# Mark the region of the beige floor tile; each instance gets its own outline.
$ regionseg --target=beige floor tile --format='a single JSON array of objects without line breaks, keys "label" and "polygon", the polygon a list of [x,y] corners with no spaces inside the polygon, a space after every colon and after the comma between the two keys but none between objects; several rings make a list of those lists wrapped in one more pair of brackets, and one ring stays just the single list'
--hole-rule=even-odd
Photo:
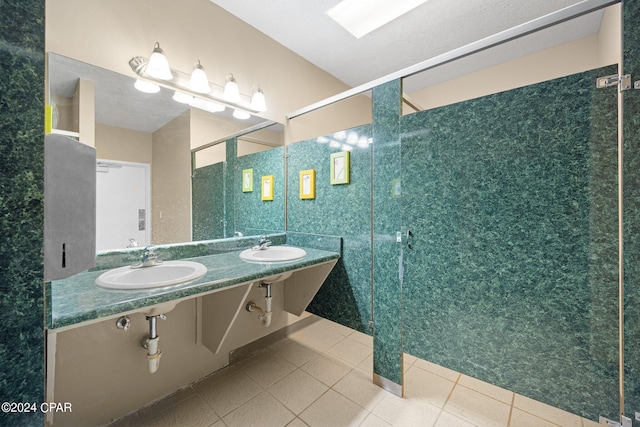
[{"label": "beige floor tile", "polygon": [[238,408],[223,418],[224,424],[229,427],[284,427],[290,422],[295,419],[295,415],[285,407],[267,392],[263,392]]},{"label": "beige floor tile", "polygon": [[323,354],[316,357],[302,366],[301,369],[328,386],[332,386],[348,373],[351,369],[346,363],[329,355]]},{"label": "beige floor tile", "polygon": [[328,387],[305,372],[298,369],[268,388],[267,391],[283,404],[296,415],[299,414],[329,389]]},{"label": "beige floor tile", "polygon": [[138,427],[143,425],[143,421],[137,412],[136,412],[118,420],[110,424],[109,423],[109,427]]},{"label": "beige floor tile", "polygon": [[387,392],[373,383],[371,375],[367,375],[357,370],[353,370],[339,381],[332,387],[334,390],[347,397],[359,405],[370,411],[374,408],[377,403],[382,399]]},{"label": "beige floor tile", "polygon": [[390,393],[386,393],[380,401],[374,408],[372,412],[377,416],[396,427],[430,426],[434,424],[441,410],[424,402],[418,401],[411,397],[401,398]]},{"label": "beige floor tile", "polygon": [[507,404],[511,405],[514,397],[514,393],[510,391],[485,382],[479,380],[465,375],[461,375],[458,384],[474,390]]},{"label": "beige floor tile", "polygon": [[317,325],[339,334],[343,336],[347,336],[353,333],[355,331],[352,329],[335,322],[326,319],[322,319],[314,324]]},{"label": "beige floor tile", "polygon": [[446,411],[442,411],[442,412],[439,416],[437,421],[434,427],[475,427],[476,425],[468,421],[458,417]]},{"label": "beige floor tile", "polygon": [[582,418],[583,427],[602,427],[602,423],[601,425],[599,422],[583,418],[583,420]]},{"label": "beige floor tile", "polygon": [[430,372],[421,369],[414,365],[405,374],[404,380],[405,388],[405,393],[438,408],[442,408],[449,397],[455,385],[454,382]]},{"label": "beige floor tile", "polygon": [[299,418],[312,427],[341,427],[358,426],[366,418],[369,413],[367,410],[359,406],[349,399],[332,390],[329,390],[308,408],[300,414]]},{"label": "beige floor tile", "polygon": [[370,413],[360,425],[360,427],[391,427],[393,426],[379,417],[372,413]]},{"label": "beige floor tile", "polygon": [[343,360],[353,367],[357,366],[361,362],[372,353],[372,349],[348,337],[346,337],[327,350],[326,353],[337,357]]},{"label": "beige floor tile", "polygon": [[197,393],[191,388],[186,388],[169,396],[154,404],[139,410],[138,414],[141,421],[139,425],[143,425],[151,427],[160,426],[209,426],[218,420],[218,416],[207,402]]},{"label": "beige floor tile", "polygon": [[348,337],[372,349],[373,347],[373,337],[367,334],[357,331],[353,331]]},{"label": "beige floor tile", "polygon": [[196,394],[193,388],[187,387],[172,394],[148,406],[142,408],[137,412],[143,422],[149,422],[153,418],[158,418],[162,412],[176,405],[177,405]]},{"label": "beige floor tile", "polygon": [[314,358],[318,353],[316,350],[297,341],[286,338],[269,347],[270,350],[281,357],[299,367]]},{"label": "beige floor tile", "polygon": [[358,364],[355,368],[371,377],[372,377],[373,369],[373,353],[372,353],[366,357],[363,361]]},{"label": "beige floor tile", "polygon": [[487,426],[494,427],[507,426],[511,407],[504,403],[465,387],[457,385],[454,389],[444,408],[444,410],[479,426]]},{"label": "beige floor tile", "polygon": [[331,347],[343,339],[344,339],[345,335],[330,329],[322,325],[320,321],[313,324],[290,335],[289,338],[311,346],[317,349],[324,351]]},{"label": "beige floor tile", "polygon": [[403,360],[404,370],[405,372],[414,364],[417,359],[415,356],[410,355],[404,352],[403,356]]},{"label": "beige floor tile", "polygon": [[535,400],[518,394],[515,394],[513,406],[523,411],[553,423],[568,427],[582,427],[582,419],[578,416]]},{"label": "beige floor tile", "polygon": [[171,426],[194,427],[209,426],[219,420],[219,418],[214,411],[199,395],[195,394],[182,402],[167,409],[161,412],[162,424],[167,427]]},{"label": "beige floor tile", "polygon": [[558,425],[542,419],[521,410],[515,407],[512,411],[511,420],[509,426],[512,427],[557,427]]},{"label": "beige floor tile", "polygon": [[287,427],[308,427],[308,425],[298,418],[296,418],[288,424],[287,423]]},{"label": "beige floor tile", "polygon": [[233,367],[228,367],[194,386],[195,391],[214,409],[219,416],[223,416],[235,409],[263,391],[263,389],[243,372]]},{"label": "beige floor tile", "polygon": [[272,352],[269,352],[264,354],[259,358],[255,360],[251,363],[241,368],[244,373],[245,373],[261,386],[266,388],[283,378],[295,370],[296,366]]},{"label": "beige floor tile", "polygon": [[460,375],[458,372],[452,370],[425,360],[417,358],[414,363],[414,365],[422,369],[433,373],[449,380],[453,381],[457,381]]}]

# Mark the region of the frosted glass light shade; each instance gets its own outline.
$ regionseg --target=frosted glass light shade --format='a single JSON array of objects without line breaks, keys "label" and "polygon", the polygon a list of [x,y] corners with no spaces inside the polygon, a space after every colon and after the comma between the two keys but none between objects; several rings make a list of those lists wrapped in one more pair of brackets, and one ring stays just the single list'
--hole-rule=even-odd
[{"label": "frosted glass light shade", "polygon": [[251,99],[250,106],[253,110],[259,111],[262,112],[267,110],[265,97],[263,92],[258,86],[258,89],[254,91],[254,92]]},{"label": "frosted glass light shade", "polygon": [[149,61],[145,69],[145,73],[154,78],[162,80],[169,80],[174,79],[170,69],[167,58],[166,58],[162,49],[160,48],[159,43],[156,42],[154,49],[149,59]]},{"label": "frosted glass light shade", "polygon": [[142,92],[149,93],[156,93],[160,91],[160,87],[157,85],[153,83],[146,81],[138,79],[135,80],[134,86],[136,89]]},{"label": "frosted glass light shade", "polygon": [[227,78],[223,93],[223,98],[227,101],[233,103],[239,103],[241,99],[240,96],[240,91],[235,79],[231,73]]},{"label": "frosted glass light shade", "polygon": [[208,79],[203,67],[198,60],[194,65],[190,80],[189,87],[193,92],[201,93],[205,94],[210,92],[211,88],[209,84]]},{"label": "frosted glass light shade", "polygon": [[175,91],[173,96],[172,99],[177,102],[186,104],[190,104],[193,101],[194,97],[190,95],[183,93],[184,92]]},{"label": "frosted glass light shade", "polygon": [[245,120],[249,118],[250,118],[250,113],[247,112],[242,110],[237,110],[236,108],[233,113],[233,117],[234,117],[241,120]]}]

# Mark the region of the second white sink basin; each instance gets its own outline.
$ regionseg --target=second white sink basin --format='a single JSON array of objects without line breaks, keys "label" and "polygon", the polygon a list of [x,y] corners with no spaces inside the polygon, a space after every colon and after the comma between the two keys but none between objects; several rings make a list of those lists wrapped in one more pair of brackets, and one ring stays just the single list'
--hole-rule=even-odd
[{"label": "second white sink basin", "polygon": [[297,247],[289,246],[271,246],[262,250],[247,249],[241,252],[239,256],[243,260],[247,262],[261,263],[287,262],[303,258],[307,254],[305,250]]},{"label": "second white sink basin", "polygon": [[98,286],[110,289],[144,289],[168,286],[189,282],[197,279],[201,277],[207,272],[207,268],[200,263],[189,261],[175,260],[177,261],[166,261],[160,264],[149,267],[134,268],[129,266],[114,269],[101,274],[95,281]]}]

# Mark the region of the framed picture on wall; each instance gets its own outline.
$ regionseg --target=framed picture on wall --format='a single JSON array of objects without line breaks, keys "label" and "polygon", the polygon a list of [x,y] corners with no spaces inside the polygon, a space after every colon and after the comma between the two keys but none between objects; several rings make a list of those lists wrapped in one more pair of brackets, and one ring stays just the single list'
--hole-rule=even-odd
[{"label": "framed picture on wall", "polygon": [[315,199],[315,169],[307,170],[300,171],[300,199]]},{"label": "framed picture on wall", "polygon": [[349,184],[350,180],[350,151],[340,152],[331,154],[331,185],[344,184]]},{"label": "framed picture on wall", "polygon": [[242,172],[242,191],[245,192],[252,192],[253,190],[253,169],[244,169]]},{"label": "framed picture on wall", "polygon": [[263,176],[261,182],[262,182],[261,189],[262,193],[261,194],[261,199],[264,201],[270,201],[274,200],[274,175],[268,176]]}]

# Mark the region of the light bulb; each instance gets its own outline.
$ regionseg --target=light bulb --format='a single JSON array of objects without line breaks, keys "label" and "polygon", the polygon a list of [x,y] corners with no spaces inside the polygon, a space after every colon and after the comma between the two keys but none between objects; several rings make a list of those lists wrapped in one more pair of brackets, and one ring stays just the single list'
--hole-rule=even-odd
[{"label": "light bulb", "polygon": [[250,106],[253,110],[263,112],[267,110],[265,97],[263,92],[259,86],[254,92],[251,99]]},{"label": "light bulb", "polygon": [[223,98],[227,101],[233,103],[239,103],[241,99],[240,96],[239,88],[235,79],[231,73],[227,77],[226,82],[223,93]]},{"label": "light bulb", "polygon": [[194,97],[190,95],[183,93],[184,92],[175,91],[173,96],[172,99],[177,102],[186,104],[190,104],[193,100]]},{"label": "light bulb", "polygon": [[205,94],[210,92],[211,88],[209,84],[207,76],[202,65],[198,59],[194,65],[189,84],[189,89],[194,92],[201,93]]},{"label": "light bulb", "polygon": [[236,109],[233,113],[233,117],[234,117],[241,120],[245,120],[251,117],[250,113],[249,113],[245,111]]},{"label": "light bulb", "polygon": [[162,80],[169,80],[174,79],[170,69],[167,58],[165,56],[163,51],[160,47],[158,42],[156,42],[148,63],[145,69],[145,73],[154,78]]},{"label": "light bulb", "polygon": [[149,93],[156,93],[160,91],[160,87],[157,85],[153,83],[146,81],[138,79],[135,80],[134,86],[136,89],[142,92]]}]

